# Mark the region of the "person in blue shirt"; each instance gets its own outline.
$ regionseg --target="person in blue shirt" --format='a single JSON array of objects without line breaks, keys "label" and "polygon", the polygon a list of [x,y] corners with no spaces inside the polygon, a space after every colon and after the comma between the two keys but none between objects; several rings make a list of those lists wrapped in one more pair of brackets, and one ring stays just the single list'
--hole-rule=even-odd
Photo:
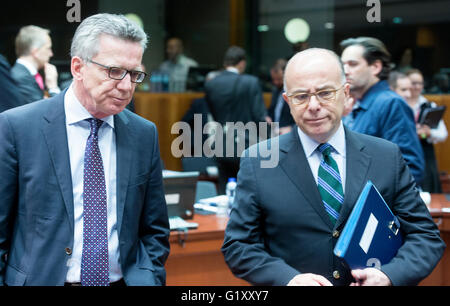
[{"label": "person in blue shirt", "polygon": [[413,113],[404,99],[391,90],[386,80],[389,76],[390,66],[390,55],[384,44],[377,39],[369,37],[359,37],[343,40],[340,44],[342,50],[341,59],[343,63],[347,80],[349,84],[354,103],[352,110],[343,120],[344,124],[349,128],[354,131],[386,139],[398,145],[414,179],[419,187],[423,180],[425,163],[423,151],[416,135]]}]

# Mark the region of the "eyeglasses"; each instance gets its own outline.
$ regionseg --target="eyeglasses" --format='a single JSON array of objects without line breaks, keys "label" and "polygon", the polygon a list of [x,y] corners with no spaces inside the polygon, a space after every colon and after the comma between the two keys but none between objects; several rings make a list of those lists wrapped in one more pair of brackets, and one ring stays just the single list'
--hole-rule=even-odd
[{"label": "eyeglasses", "polygon": [[315,96],[318,101],[323,104],[334,102],[336,98],[336,95],[337,91],[338,91],[344,87],[344,85],[337,89],[326,89],[311,93],[301,92],[296,92],[287,94],[287,97],[292,98],[292,103],[298,105],[303,105],[309,103],[311,96]]},{"label": "eyeglasses", "polygon": [[112,79],[116,80],[120,80],[124,79],[128,72],[130,74],[130,78],[131,82],[136,83],[141,83],[145,78],[147,74],[145,72],[132,70],[128,70],[123,68],[106,66],[91,60],[87,60],[90,62],[95,64],[108,70],[108,76]]}]

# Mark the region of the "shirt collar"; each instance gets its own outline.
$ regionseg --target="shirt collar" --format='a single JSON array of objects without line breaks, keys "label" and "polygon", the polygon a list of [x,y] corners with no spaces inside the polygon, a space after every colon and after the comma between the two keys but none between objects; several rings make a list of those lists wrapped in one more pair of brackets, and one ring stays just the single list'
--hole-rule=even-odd
[{"label": "shirt collar", "polygon": [[29,62],[24,59],[20,58],[19,58],[15,61],[20,64],[21,64],[26,67],[28,71],[29,71],[31,75],[35,76],[38,72],[38,71],[35,66],[34,66]]},{"label": "shirt collar", "polygon": [[233,67],[227,67],[226,70],[234,73],[239,74],[239,70],[237,68]]},{"label": "shirt collar", "polygon": [[[73,84],[71,84],[67,91],[65,95],[65,106],[66,124],[71,125],[93,117],[84,107],[78,99],[75,94],[73,90]],[[111,115],[101,119],[103,121],[107,123],[112,128],[114,128],[114,120],[113,115]]]},{"label": "shirt collar", "polygon": [[[341,121],[338,129],[331,138],[330,138],[328,142],[339,155],[345,157],[346,153],[345,146],[345,133],[342,121]],[[307,135],[298,127],[297,127],[300,140],[307,158],[309,158],[316,150],[320,143],[319,143]]]}]

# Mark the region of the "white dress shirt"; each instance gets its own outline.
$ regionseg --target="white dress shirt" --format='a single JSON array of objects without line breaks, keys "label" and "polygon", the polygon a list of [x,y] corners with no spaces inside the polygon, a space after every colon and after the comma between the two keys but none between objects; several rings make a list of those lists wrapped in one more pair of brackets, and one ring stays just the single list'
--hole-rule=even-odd
[{"label": "white dress shirt", "polygon": [[[331,138],[328,142],[333,148],[331,154],[332,158],[336,161],[339,171],[341,178],[343,190],[345,192],[346,164],[346,154],[345,133],[342,122],[341,122],[339,127],[335,134]],[[311,138],[307,135],[298,127],[297,127],[300,140],[302,145],[309,164],[317,185],[318,183],[318,174],[320,163],[323,158],[322,154],[317,148],[320,144]]]},{"label": "white dress shirt", "polygon": [[[66,126],[69,149],[71,174],[73,187],[74,213],[74,243],[71,257],[67,263],[69,269],[66,277],[66,281],[71,283],[80,282],[82,250],[83,244],[83,184],[84,158],[86,143],[90,133],[90,124],[86,119],[93,118],[91,114],[84,108],[75,95],[71,84],[65,95],[64,103],[66,122]],[[122,278],[122,273],[119,262],[119,248],[117,228],[116,191],[116,142],[114,130],[114,120],[113,116],[109,116],[102,119],[103,123],[98,132],[99,146],[103,162],[107,196],[107,225],[109,264],[109,272],[110,282],[114,282]]]},{"label": "white dress shirt", "polygon": [[238,69],[234,67],[230,67],[232,66],[228,67],[227,66],[226,71],[232,72],[238,74],[240,74]]}]

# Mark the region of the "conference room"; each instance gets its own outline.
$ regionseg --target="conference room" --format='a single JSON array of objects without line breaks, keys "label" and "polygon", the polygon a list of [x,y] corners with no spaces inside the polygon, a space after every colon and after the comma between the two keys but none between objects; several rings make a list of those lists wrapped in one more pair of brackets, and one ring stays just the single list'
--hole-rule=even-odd
[{"label": "conference room", "polygon": [[[41,99],[48,100],[71,92],[84,70],[75,68],[73,41],[75,32],[85,18],[104,13],[121,15],[147,34],[146,49],[138,66],[131,62],[135,50],[128,46],[130,66],[114,68],[113,63],[87,59],[84,67],[95,68],[105,74],[105,79],[121,82],[129,78],[134,89],[123,112],[138,122],[143,118],[151,122],[155,130],[149,137],[132,136],[129,145],[153,146],[151,150],[139,148],[125,157],[139,166],[129,166],[132,178],[117,176],[117,217],[118,222],[132,214],[121,202],[142,200],[134,192],[142,192],[145,183],[163,193],[144,191],[143,199],[152,196],[164,204],[164,209],[158,208],[158,216],[166,221],[147,226],[124,223],[112,227],[112,243],[121,250],[109,257],[118,262],[122,252],[121,231],[126,225],[138,233],[155,231],[164,250],[146,270],[165,270],[165,276],[155,277],[155,285],[180,286],[221,286],[286,285],[287,281],[263,276],[252,278],[258,271],[244,269],[246,260],[251,261],[251,246],[241,252],[239,238],[257,244],[271,260],[287,262],[298,270],[305,263],[294,264],[293,255],[282,248],[294,243],[276,239],[276,232],[310,230],[309,225],[291,223],[292,212],[288,206],[293,195],[299,194],[299,202],[310,198],[294,178],[285,168],[285,141],[291,136],[296,139],[301,152],[308,152],[303,136],[309,131],[298,112],[313,105],[324,108],[345,95],[342,117],[342,130],[366,134],[393,142],[403,157],[398,165],[408,173],[396,174],[408,192],[380,187],[379,192],[400,221],[398,231],[392,230],[395,218],[389,226],[394,235],[405,233],[413,227],[433,231],[447,246],[450,242],[450,141],[447,136],[450,101],[450,42],[447,37],[450,29],[450,0],[417,1],[405,0],[368,1],[347,0],[343,1],[241,0],[212,1],[200,0],[123,0],[70,1],[30,0],[8,3],[8,9],[0,12],[0,66],[4,84],[0,84],[0,128],[5,129],[0,136],[0,153],[7,157],[0,167],[4,188],[0,189],[0,195],[12,204],[15,198],[6,192],[26,193],[20,183],[12,189],[13,158],[20,158],[5,143],[14,138],[14,123],[9,123],[19,108],[25,108]],[[296,61],[312,52],[322,53],[323,49],[331,50],[339,60],[338,68],[346,80],[340,88],[317,87],[315,91],[299,87],[292,91],[291,78]],[[387,69],[387,75],[374,74],[374,80],[386,83],[384,94],[390,97],[393,108],[384,115],[381,108],[365,130],[357,117],[367,110],[374,83],[363,84],[363,91],[356,86],[365,76],[352,71],[351,47],[375,46],[380,41],[382,46],[366,64],[374,69]],[[350,228],[351,206],[345,201],[347,192],[354,194],[353,206],[369,179],[377,186],[383,175],[365,176],[355,184],[352,179],[352,154],[349,148],[337,160],[338,174],[344,175],[342,209],[331,225],[325,220],[318,231],[328,231],[327,241],[333,248]],[[392,270],[383,270],[384,262],[367,261],[366,268],[378,267],[389,276],[389,285],[450,286],[450,253],[434,240],[433,259],[424,256],[424,273],[411,280],[391,277]],[[60,196],[48,196],[49,201],[64,202],[75,233],[82,231],[82,210],[76,204],[69,208],[66,188],[72,185],[59,185],[62,177],[74,182],[72,201],[78,202],[82,196],[74,172],[62,173],[55,170],[56,176],[45,180],[41,188],[64,190]],[[42,34],[50,39],[50,51],[42,64],[30,61],[31,55],[22,54],[19,31],[30,24],[39,28],[30,30],[30,40]],[[345,259],[330,251],[325,279],[336,285],[361,284],[349,280],[353,275]],[[60,250],[66,262],[74,256],[83,257],[79,240],[58,235],[54,238],[67,244]],[[377,227],[370,218],[357,241],[366,255]],[[387,84],[389,72],[402,73],[407,80],[406,96]],[[135,283],[124,267],[118,267],[110,277],[110,284]],[[45,224],[50,204],[45,204],[34,221],[41,230],[39,235],[51,232]],[[403,196],[415,202],[413,218],[405,217],[407,204],[400,207],[393,203]],[[61,284],[83,284],[83,280],[71,273],[84,264],[76,262]],[[49,161],[39,167],[39,171],[48,172],[62,158],[50,153]],[[13,284],[31,284],[20,267],[10,266],[17,271]],[[312,205],[303,213],[325,215],[329,209]],[[292,170],[306,171],[305,177],[321,180],[307,169],[291,164]],[[26,170],[18,168],[16,181],[30,179]],[[105,126],[118,133],[120,126],[115,122],[101,125],[100,137]],[[380,167],[372,157],[378,170],[386,166],[385,176],[389,176],[390,157]],[[17,235],[5,230],[8,224],[0,222],[0,235]],[[72,146],[69,146],[67,159],[73,171]],[[6,220],[11,212],[0,209],[0,220]],[[237,230],[239,222],[258,225]],[[124,144],[118,134],[111,137],[118,146]],[[314,257],[317,251],[310,248],[303,256]],[[117,158],[117,171],[128,167]],[[115,163],[115,152],[103,162]],[[10,251],[0,246],[2,259]],[[43,97],[24,102],[35,93]],[[265,205],[270,200],[279,202],[276,207]],[[143,212],[152,213],[152,209],[143,204]],[[36,156],[41,156],[43,147],[38,145]],[[313,263],[310,272],[322,270]],[[291,269],[277,271],[290,276]],[[33,71],[26,81],[20,69],[26,74]],[[138,258],[143,246],[132,255]],[[401,134],[410,125],[410,134]],[[320,187],[313,191],[320,198]],[[105,166],[106,181],[110,170]],[[245,229],[250,233],[243,239]]]}]

